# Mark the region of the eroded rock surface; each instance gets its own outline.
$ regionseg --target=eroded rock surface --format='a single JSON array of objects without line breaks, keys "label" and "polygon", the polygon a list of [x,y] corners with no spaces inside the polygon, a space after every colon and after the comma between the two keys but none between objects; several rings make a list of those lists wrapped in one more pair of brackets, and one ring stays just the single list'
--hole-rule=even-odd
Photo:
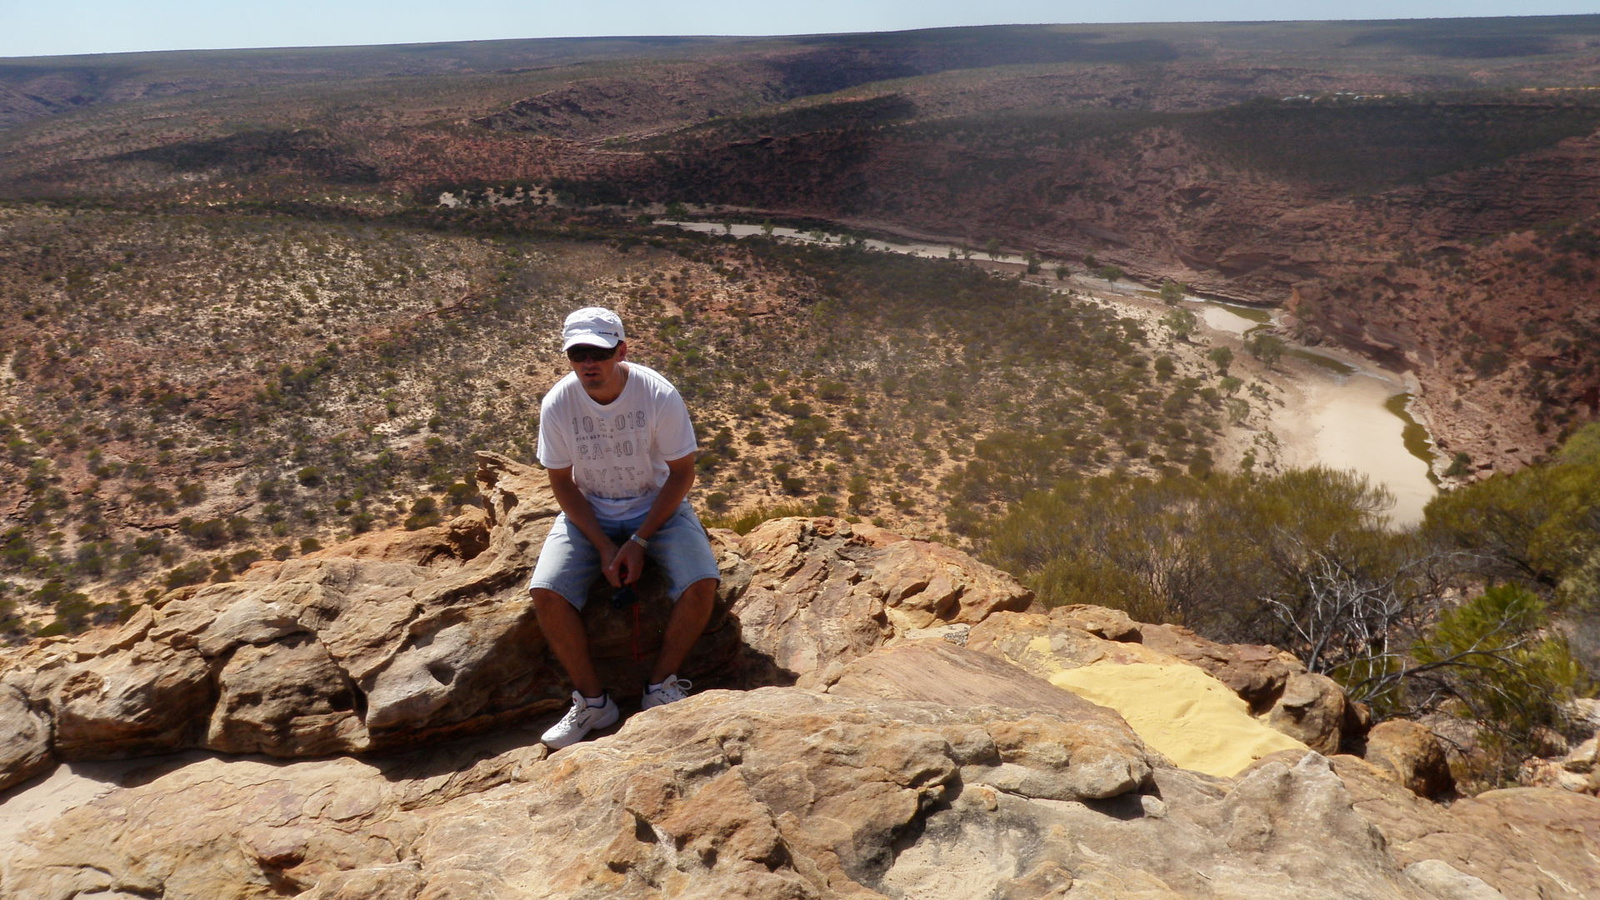
[{"label": "eroded rock surface", "polygon": [[[1380,728],[1370,762],[1333,753],[1351,727],[1342,694],[1271,648],[1225,646],[1093,606],[1041,612],[1017,582],[954,551],[830,518],[775,520],[746,535],[712,534],[724,575],[719,613],[685,672],[703,688],[681,703],[630,715],[619,729],[551,755],[536,737],[565,701],[566,686],[548,658],[522,586],[554,507],[538,471],[486,454],[480,474],[486,509],[425,533],[375,535],[286,564],[257,566],[241,582],[179,590],[117,629],[0,654],[0,833],[0,899],[395,900],[630,897],[871,898],[1403,898],[1407,900],[1600,896],[1600,799],[1552,790],[1500,791],[1445,806],[1423,799],[1422,765]],[[1174,698],[1192,726],[1189,680],[1234,709],[1236,719],[1277,742],[1212,775],[1173,764],[1143,716]],[[585,614],[601,669],[616,692],[636,690],[669,606],[649,583],[634,610],[616,611],[599,585]]]},{"label": "eroded rock surface", "polygon": [[[55,761],[155,754],[190,748],[290,757],[402,749],[527,719],[565,706],[569,690],[544,645],[524,584],[556,507],[543,472],[493,454],[481,454],[478,478],[486,507],[431,530],[370,535],[287,563],[257,565],[238,582],[177,590],[115,631],[35,646],[0,656],[0,789],[46,770]],[[744,539],[726,532],[713,535],[724,575],[721,610],[681,673],[705,686],[748,687],[806,681],[821,663],[838,666],[916,630],[942,624],[971,624],[999,610],[1024,608],[1032,596],[1011,578],[953,550],[833,519],[772,521]],[[584,612],[596,661],[619,698],[638,696],[671,608],[659,582],[647,575],[634,608],[616,610],[602,580]]]},{"label": "eroded rock surface", "polygon": [[1028,609],[1033,595],[1008,575],[942,545],[896,539],[870,526],[854,526],[842,520],[789,518],[764,522],[737,543],[748,567],[733,590],[732,611],[742,625],[750,678],[763,683],[793,682],[803,685],[824,683],[831,667],[844,665],[895,639],[938,624],[971,625],[999,612]]},{"label": "eroded rock surface", "polygon": [[[1581,898],[1600,888],[1590,855],[1600,849],[1595,798],[1541,791],[1508,791],[1445,808],[1420,799],[1356,759],[1303,752],[1265,761],[1236,780],[1211,778],[1148,759],[1128,732],[1109,745],[1144,774],[1120,785],[1075,774],[1100,762],[1062,749],[1084,729],[1106,728],[1105,710],[1026,710],[985,701],[1017,696],[999,672],[957,653],[936,652],[924,661],[962,682],[963,704],[825,694],[796,687],[710,692],[632,716],[619,732],[548,755],[530,727],[393,757],[286,762],[195,755],[125,774],[123,785],[16,836],[0,860],[0,896],[41,900],[94,896],[240,900],[287,896],[311,900],[582,897],[919,898],[1282,898],[1437,900],[1480,896]],[[911,664],[918,654],[896,647],[891,664],[859,661],[857,675]]]},{"label": "eroded rock surface", "polygon": [[1290,656],[1268,646],[1218,644],[1177,626],[1134,623],[1121,613],[1096,607],[1072,606],[1037,613],[991,617],[970,629],[967,646],[1001,657],[1050,682],[1118,709],[1148,741],[1186,766],[1221,775],[1232,775],[1259,758],[1294,745],[1333,755],[1360,726],[1341,689],[1329,678],[1308,673]]}]

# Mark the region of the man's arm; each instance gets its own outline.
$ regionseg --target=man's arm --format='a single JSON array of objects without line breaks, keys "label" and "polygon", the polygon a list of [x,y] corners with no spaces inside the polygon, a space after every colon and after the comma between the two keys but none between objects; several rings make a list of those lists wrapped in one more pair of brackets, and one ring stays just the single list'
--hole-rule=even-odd
[{"label": "man's arm", "polygon": [[614,587],[620,585],[612,576],[610,567],[618,551],[617,547],[602,529],[591,505],[574,480],[572,466],[558,469],[547,469],[550,486],[561,510],[599,552],[603,569]]},{"label": "man's arm", "polygon": [[[644,521],[635,532],[642,539],[648,541],[672,516],[690,492],[696,478],[695,453],[691,453],[667,463],[669,474],[651,506]],[[626,541],[619,550],[613,546],[613,555],[608,557],[602,552],[605,576],[615,586],[634,583],[642,573],[644,558],[643,548],[633,541]]]}]

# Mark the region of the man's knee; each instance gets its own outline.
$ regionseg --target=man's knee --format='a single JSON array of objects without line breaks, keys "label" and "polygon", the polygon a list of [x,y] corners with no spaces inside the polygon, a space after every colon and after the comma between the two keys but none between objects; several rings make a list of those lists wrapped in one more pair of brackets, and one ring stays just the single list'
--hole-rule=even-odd
[{"label": "man's knee", "polygon": [[718,579],[706,578],[692,583],[683,593],[677,602],[681,603],[687,601],[698,604],[708,603],[714,601],[717,587],[719,583]]},{"label": "man's knee", "polygon": [[555,591],[545,588],[534,587],[529,590],[537,614],[541,616],[547,615],[553,612],[559,614],[565,609],[576,610],[572,603],[560,594]]}]

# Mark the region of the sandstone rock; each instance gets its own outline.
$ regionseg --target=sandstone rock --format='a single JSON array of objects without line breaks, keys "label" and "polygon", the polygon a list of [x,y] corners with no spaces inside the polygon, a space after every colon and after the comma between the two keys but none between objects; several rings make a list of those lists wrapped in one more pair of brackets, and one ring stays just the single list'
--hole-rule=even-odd
[{"label": "sandstone rock", "polygon": [[1298,740],[1320,753],[1331,755],[1339,751],[1343,739],[1344,725],[1348,718],[1344,691],[1336,682],[1324,675],[1293,671],[1286,679],[1282,691],[1265,717],[1265,721],[1273,728]]},{"label": "sandstone rock", "polygon": [[[9,751],[0,757],[0,777],[13,782],[38,771],[51,754],[67,759],[158,753],[189,747],[288,757],[398,749],[493,727],[562,708],[568,697],[565,679],[546,651],[524,584],[556,508],[544,472],[493,454],[480,454],[478,477],[486,508],[435,528],[368,536],[281,564],[257,564],[237,582],[176,590],[119,628],[0,655],[12,701],[0,713],[16,722]],[[953,550],[832,519],[771,522],[744,539],[726,532],[713,538],[725,574],[723,602],[681,673],[705,686],[751,686],[807,678],[819,664],[841,665],[907,633],[935,626],[965,627],[999,611],[1026,607],[1032,596],[1012,579]],[[639,603],[616,610],[608,585],[598,581],[584,612],[593,654],[612,691],[622,698],[640,693],[671,610],[658,572],[638,584]]]},{"label": "sandstone rock", "polygon": [[1451,900],[1505,900],[1505,895],[1477,877],[1469,875],[1442,861],[1430,859],[1411,864],[1403,870],[1407,877],[1434,896]]},{"label": "sandstone rock", "polygon": [[1442,806],[1397,786],[1394,774],[1350,755],[1332,758],[1335,770],[1350,792],[1357,810],[1383,832],[1395,861],[1404,866],[1437,859],[1511,897],[1600,897],[1600,873],[1587,856],[1600,838],[1600,823],[1593,819],[1600,810],[1597,798],[1548,789],[1517,789],[1491,792]]},{"label": "sandstone rock", "polygon": [[1046,713],[1069,724],[1068,729],[1055,728],[1040,720],[1019,727],[1032,736],[1045,727],[1060,733],[1053,742],[1029,741],[1038,746],[1047,746],[1060,757],[1061,785],[1050,786],[1033,783],[1012,788],[1029,796],[1067,795],[1102,798],[1120,795],[1144,783],[1151,769],[1140,739],[1120,716],[1000,660],[939,641],[922,641],[875,652],[848,665],[828,689],[829,694],[865,698],[915,700],[956,707],[996,706]]},{"label": "sandstone rock", "polygon": [[[1340,748],[1353,717],[1341,689],[1328,678],[1306,674],[1297,662],[1271,647],[1217,644],[1176,626],[1133,624],[1116,615],[1086,607],[1064,607],[1045,614],[1030,613],[991,617],[969,631],[967,647],[999,656],[1057,685],[1119,710],[1151,748],[1168,755],[1180,766],[1231,776],[1255,760],[1283,749],[1311,746],[1331,754]],[[1109,641],[1082,626],[1124,639]],[[1239,700],[1237,706],[1228,702],[1227,692]]]},{"label": "sandstone rock", "polygon": [[314,756],[367,749],[371,743],[357,706],[358,690],[321,644],[313,640],[241,646],[218,673],[219,698],[212,712],[204,747],[232,753],[261,753],[280,756]]},{"label": "sandstone rock", "polygon": [[1180,626],[1170,625],[1144,625],[1140,630],[1144,645],[1204,669],[1227,685],[1249,703],[1253,711],[1260,713],[1270,710],[1281,696],[1291,675],[1304,672],[1304,666],[1291,655],[1270,646],[1236,644],[1226,645],[1207,640]]},{"label": "sandstone rock", "polygon": [[[712,535],[724,575],[724,608],[695,652],[693,678],[734,685],[782,684],[742,692],[700,691],[684,702],[634,715],[615,733],[551,754],[532,737],[565,702],[522,586],[554,507],[538,471],[489,455],[481,459],[486,512],[425,534],[374,536],[279,566],[257,565],[239,582],[178,591],[117,629],[0,654],[0,761],[13,784],[61,758],[139,754],[186,746],[287,757],[367,752],[367,757],[288,761],[196,755],[130,765],[113,785],[57,801],[69,809],[46,817],[28,791],[49,791],[58,779],[12,788],[27,825],[0,831],[0,895],[7,897],[305,898],[744,897],[1150,897],[1303,898],[1580,897],[1600,889],[1586,863],[1600,853],[1600,800],[1563,792],[1501,792],[1439,808],[1396,785],[1393,775],[1352,756],[1328,760],[1252,719],[1251,713],[1335,747],[1342,696],[1268,648],[1229,647],[1090,607],[1039,612],[1016,582],[954,551],[829,519],[777,520],[746,536]],[[636,607],[618,612],[598,584],[584,615],[611,686],[636,686],[669,607],[649,580]],[[1248,752],[1209,775],[1171,766],[1207,741]],[[1164,744],[1151,735],[1174,723],[1191,732]],[[1213,701],[1228,707],[1227,719],[1201,713]]]},{"label": "sandstone rock", "polygon": [[1419,723],[1402,720],[1388,720],[1373,727],[1367,734],[1364,758],[1369,762],[1392,773],[1401,785],[1422,797],[1438,797],[1452,792],[1455,787],[1444,746],[1430,729]]},{"label": "sandstone rock", "polygon": [[[565,693],[543,650],[521,582],[532,562],[529,546],[555,508],[541,472],[489,455],[482,460],[482,485],[490,507],[433,529],[363,538],[282,564],[257,564],[238,582],[175,591],[119,628],[5,654],[6,682],[42,727],[28,729],[20,719],[15,734],[50,736],[54,753],[66,759],[155,753],[193,746],[294,757],[409,745],[561,706]],[[20,750],[0,759],[6,780],[37,769],[38,752]]]},{"label": "sandstone rock", "polygon": [[[1519,782],[1527,786],[1554,787],[1585,794],[1600,794],[1600,732],[1596,732],[1551,758],[1530,759],[1524,763]],[[1600,725],[1600,700],[1580,699],[1570,703],[1566,710],[1568,721],[1574,729],[1594,729]]]},{"label": "sandstone rock", "polygon": [[1135,622],[1123,611],[1100,607],[1075,604],[1062,607],[1056,617],[1058,621],[1109,641],[1138,643],[1143,641],[1143,632],[1140,624]]},{"label": "sandstone rock", "polygon": [[1568,753],[1561,761],[1561,768],[1569,778],[1562,786],[1572,790],[1578,790],[1585,793],[1600,793],[1600,733],[1582,742]]},{"label": "sandstone rock", "polygon": [[974,623],[999,611],[1026,609],[1033,596],[1012,578],[951,549],[923,542],[901,541],[883,545],[880,532],[859,533],[842,519],[790,519],[764,522],[738,542],[739,551],[750,566],[749,577],[732,592],[731,612],[739,620],[746,648],[745,664],[748,683],[826,683],[826,667],[842,665],[898,638],[902,633],[941,622]]},{"label": "sandstone rock", "polygon": [[1278,760],[1267,761],[1246,775],[1222,801],[1206,811],[1203,817],[1230,848],[1246,859],[1264,853],[1282,854],[1288,864],[1276,875],[1284,892],[1300,894],[1297,883],[1324,884],[1327,890],[1326,849],[1336,846],[1343,859],[1339,867],[1349,896],[1382,896],[1395,881],[1395,865],[1387,855],[1384,835],[1354,809],[1353,798],[1342,781],[1333,771],[1326,758],[1313,752],[1306,754],[1293,766]]},{"label": "sandstone rock", "polygon": [[[330,557],[405,562],[436,569],[453,567],[475,558],[488,548],[491,540],[491,517],[485,509],[468,508],[455,518],[439,525],[412,531],[396,531],[376,532],[358,536],[333,548],[307,554],[309,558]],[[514,462],[495,454],[485,454],[486,459],[480,459],[480,473],[486,474],[516,466]]]},{"label": "sandstone rock", "polygon": [[68,812],[50,834],[28,837],[25,851],[8,859],[6,888],[34,898],[68,897],[97,891],[154,894],[170,898],[260,896],[270,888],[333,898],[366,889],[444,896],[469,888],[472,896],[573,895],[598,889],[614,896],[694,895],[698,896],[867,895],[864,886],[894,859],[894,842],[915,833],[915,822],[968,786],[999,782],[1005,791],[1045,785],[1053,802],[1084,799],[1063,778],[1075,765],[1056,745],[1067,722],[1021,711],[980,713],[892,701],[866,702],[789,689],[713,693],[635,716],[614,738],[583,744],[544,760],[539,746],[510,749],[489,767],[501,776],[477,783],[471,793],[434,795],[405,792],[372,764],[343,759],[278,766],[208,759]]},{"label": "sandstone rock", "polygon": [[143,641],[124,654],[112,654],[65,667],[64,676],[47,698],[54,715],[54,749],[63,758],[99,758],[157,753],[192,744],[197,739],[214,696],[208,667],[199,652]]},{"label": "sandstone rock", "polygon": [[[1152,761],[1148,779],[1099,800],[1071,788],[1071,773],[1085,761],[1060,746],[1103,720],[1059,711],[822,694],[792,687],[712,692],[632,716],[618,733],[551,754],[533,740],[537,725],[388,758],[274,762],[196,756],[129,768],[124,787],[77,800],[75,807],[0,844],[0,888],[7,897],[53,900],[92,896],[222,900],[290,895],[315,900],[383,898],[910,897],[965,898],[1057,896],[1347,900],[1441,900],[1452,897],[1531,896],[1578,900],[1599,888],[1591,861],[1600,850],[1600,800],[1559,792],[1503,792],[1445,807],[1419,799],[1359,759],[1308,754],[1266,760],[1239,779],[1210,778]],[[1005,686],[1005,664],[925,641],[889,648],[860,659],[833,685],[895,683],[879,694],[916,690],[915,665],[938,667],[965,698],[1049,696],[1038,683]]]},{"label": "sandstone rock", "polygon": [[49,734],[49,721],[44,715],[32,708],[24,694],[14,686],[0,682],[0,792],[46,770],[53,764]]},{"label": "sandstone rock", "polygon": [[1101,663],[1145,663],[1158,665],[1179,663],[1176,658],[1138,643],[1106,640],[1073,624],[1077,618],[1063,609],[1055,609],[1047,613],[1026,613],[993,618],[969,630],[967,646],[1008,660],[1046,679],[1056,671]]}]

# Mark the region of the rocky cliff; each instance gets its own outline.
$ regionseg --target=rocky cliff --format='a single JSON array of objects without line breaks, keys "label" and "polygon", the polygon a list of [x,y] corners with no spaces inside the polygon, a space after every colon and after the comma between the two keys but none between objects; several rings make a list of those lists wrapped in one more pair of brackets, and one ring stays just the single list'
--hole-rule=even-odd
[{"label": "rocky cliff", "polygon": [[[1556,790],[1511,790],[1451,801],[1436,739],[1416,726],[1372,730],[1337,688],[1271,648],[1216,645],[1176,627],[1146,625],[1093,606],[1042,611],[1011,578],[948,549],[828,518],[773,520],[746,535],[714,534],[724,576],[720,614],[684,672],[698,683],[689,701],[634,714],[617,730],[552,755],[535,738],[562,706],[562,689],[521,587],[554,506],[537,471],[489,454],[479,456],[484,510],[430,530],[369,536],[290,563],[260,563],[240,582],[177,590],[118,629],[11,650],[0,661],[0,767],[9,790],[0,801],[0,897],[47,900],[89,896],[158,898],[733,897],[1258,897],[1395,898],[1586,897],[1600,890],[1600,799]],[[647,584],[639,622],[597,601],[585,613],[612,690],[632,696],[662,620],[663,601]]]}]

